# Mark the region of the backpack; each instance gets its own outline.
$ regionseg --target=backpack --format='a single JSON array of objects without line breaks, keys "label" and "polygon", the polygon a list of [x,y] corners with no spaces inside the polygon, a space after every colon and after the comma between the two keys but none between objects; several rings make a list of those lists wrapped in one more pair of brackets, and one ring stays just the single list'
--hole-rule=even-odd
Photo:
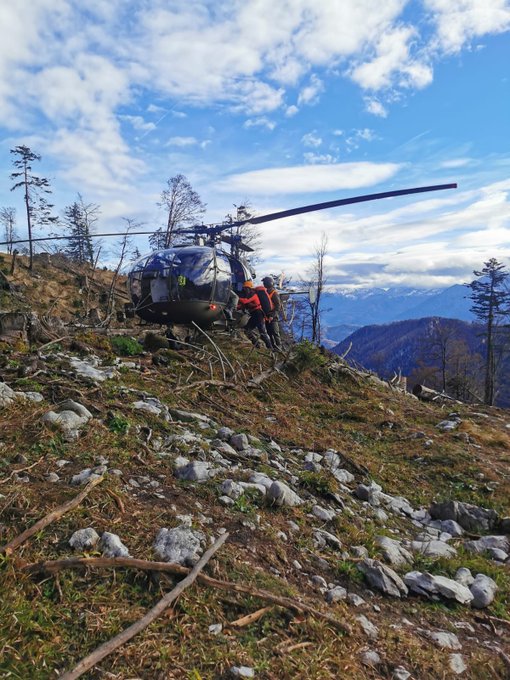
[{"label": "backpack", "polygon": [[274,309],[274,305],[265,287],[263,286],[258,286],[254,289],[257,294],[260,301],[261,306],[265,316],[270,316]]}]

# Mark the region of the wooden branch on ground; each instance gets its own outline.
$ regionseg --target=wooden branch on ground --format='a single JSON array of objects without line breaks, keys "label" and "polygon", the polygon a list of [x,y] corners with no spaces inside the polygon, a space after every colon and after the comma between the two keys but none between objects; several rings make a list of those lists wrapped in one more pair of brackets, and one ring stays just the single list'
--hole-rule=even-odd
[{"label": "wooden branch on ground", "polygon": [[258,387],[263,382],[269,378],[275,373],[281,373],[284,367],[285,363],[283,362],[279,362],[269,369],[263,371],[256,376],[251,378],[250,379],[247,384],[247,387]]},{"label": "wooden branch on ground", "polygon": [[221,387],[229,389],[238,389],[238,385],[234,383],[217,380],[211,379],[213,380],[208,380],[198,381],[191,383],[186,384],[173,390],[174,393],[179,393],[190,389],[197,388],[201,388],[206,386],[210,386]]},{"label": "wooden branch on ground", "polygon": [[85,489],[72,499],[57,508],[39,520],[32,526],[3,546],[0,547],[0,554],[10,555],[15,549],[29,538],[53,522],[61,518],[64,514],[77,507],[93,488],[103,481],[104,477],[99,477],[88,484]]},{"label": "wooden branch on ground", "polygon": [[0,484],[3,484],[9,481],[14,475],[19,473],[21,472],[25,472],[35,467],[36,466],[43,460],[44,456],[41,456],[38,461],[28,466],[12,471],[10,475],[4,479],[0,480]]},{"label": "wooden branch on ground", "polygon": [[167,594],[139,620],[110,640],[102,644],[93,652],[87,656],[72,670],[67,672],[60,676],[60,680],[74,680],[89,670],[107,656],[120,647],[146,628],[164,612],[181,594],[184,590],[193,584],[206,564],[228,538],[228,532],[219,537],[211,547],[204,554],[198,562],[182,581],[171,591]]},{"label": "wooden branch on ground", "polygon": [[[170,573],[176,575],[184,575],[189,573],[188,569],[179,565],[163,562],[159,562],[130,558],[70,558],[61,560],[47,561],[25,565],[22,570],[32,574],[55,574],[65,569],[74,569],[86,567],[95,568],[133,568],[148,571]],[[326,621],[344,634],[348,635],[352,632],[349,625],[341,622],[331,616],[304,603],[288,597],[276,595],[266,590],[259,589],[232,582],[216,579],[200,573],[197,580],[205,585],[225,591],[246,594],[282,607],[288,609],[302,613],[306,613]]]}]

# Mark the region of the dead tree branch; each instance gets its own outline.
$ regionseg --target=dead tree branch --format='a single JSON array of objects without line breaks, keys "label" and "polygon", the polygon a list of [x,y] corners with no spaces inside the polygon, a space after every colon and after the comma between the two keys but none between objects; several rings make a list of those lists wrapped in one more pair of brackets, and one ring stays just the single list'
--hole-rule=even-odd
[{"label": "dead tree branch", "polygon": [[204,554],[199,561],[187,575],[173,590],[168,593],[140,619],[112,639],[99,646],[96,650],[84,658],[74,669],[63,674],[59,680],[74,680],[89,670],[107,656],[120,647],[150,625],[156,619],[178,598],[185,589],[192,585],[207,563],[228,538],[228,532],[219,537],[211,547]]}]

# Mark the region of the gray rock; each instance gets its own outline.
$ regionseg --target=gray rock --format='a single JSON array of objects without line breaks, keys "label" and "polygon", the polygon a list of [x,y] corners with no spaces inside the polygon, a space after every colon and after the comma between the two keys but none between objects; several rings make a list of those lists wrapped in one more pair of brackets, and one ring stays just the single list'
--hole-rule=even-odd
[{"label": "gray rock", "polygon": [[267,491],[267,497],[269,501],[279,506],[284,506],[295,507],[303,503],[302,499],[288,486],[284,483],[279,481],[274,481]]},{"label": "gray rock", "polygon": [[363,665],[370,667],[376,668],[378,666],[382,663],[380,655],[376,651],[372,650],[363,651],[360,655],[360,659]]},{"label": "gray rock", "polygon": [[175,474],[178,479],[188,481],[205,482],[212,478],[216,473],[218,469],[217,468],[213,468],[211,463],[206,461],[192,461],[186,465],[176,468]]},{"label": "gray rock", "polygon": [[373,640],[377,639],[379,632],[378,628],[371,622],[370,623],[369,619],[365,616],[361,614],[355,617],[360,624],[364,632],[369,638]]},{"label": "gray rock", "polygon": [[361,606],[366,603],[364,599],[362,597],[355,593],[349,593],[346,598],[346,601],[351,605],[355,607],[357,607]]},{"label": "gray rock", "polygon": [[412,551],[420,554],[426,557],[434,558],[441,557],[450,558],[454,557],[457,553],[456,549],[442,541],[432,539],[428,541],[412,541],[410,545]]},{"label": "gray rock", "polygon": [[244,491],[249,490],[257,492],[261,496],[265,496],[267,492],[267,488],[264,485],[247,482],[239,482],[239,485]]},{"label": "gray rock", "polygon": [[506,562],[509,558],[509,554],[505,552],[502,550],[496,548],[492,548],[488,550],[488,552],[491,558],[496,561],[502,562]]},{"label": "gray rock", "polygon": [[446,432],[456,430],[459,425],[461,421],[456,419],[452,420],[447,419],[442,421],[436,425],[436,428]]},{"label": "gray rock", "polygon": [[339,550],[341,549],[342,545],[341,541],[333,534],[325,530],[317,528],[313,528],[313,532],[314,544],[319,548],[324,548],[328,546],[334,549]]},{"label": "gray rock", "polygon": [[98,466],[94,468],[89,468],[85,469],[76,475],[72,476],[71,481],[71,485],[83,485],[88,483],[103,476],[107,472],[106,466]]},{"label": "gray rock", "polygon": [[183,566],[192,566],[199,560],[206,542],[205,535],[201,532],[195,531],[185,526],[182,526],[171,529],[163,528],[157,534],[154,545],[154,550],[157,558],[163,561],[179,564]]},{"label": "gray rock", "polygon": [[228,479],[223,481],[220,488],[221,492],[225,495],[233,499],[239,498],[244,492],[244,488],[238,483],[231,479]]},{"label": "gray rock", "polygon": [[361,484],[355,489],[354,493],[356,497],[371,504],[372,505],[376,506],[380,504],[380,494],[382,489],[379,485],[372,481],[370,485]]},{"label": "gray rock", "polygon": [[352,555],[355,557],[360,557],[362,558],[369,557],[369,552],[365,546],[352,546],[351,549]]},{"label": "gray rock", "polygon": [[100,542],[100,549],[105,557],[113,558],[120,557],[130,557],[129,551],[125,545],[122,542],[119,536],[113,533],[108,532],[104,532],[101,537]]},{"label": "gray rock", "polygon": [[225,427],[221,427],[217,432],[216,434],[217,438],[225,442],[229,442],[228,441],[233,434],[234,436],[234,432],[231,428]]},{"label": "gray rock", "polygon": [[78,376],[88,379],[95,383],[104,381],[119,376],[119,373],[112,367],[105,367],[101,369],[96,368],[92,363],[79,359],[75,357],[71,357],[69,360],[71,367]]},{"label": "gray rock", "polygon": [[50,482],[51,483],[55,483],[61,480],[58,474],[51,472],[45,476],[46,481]]},{"label": "gray rock", "polygon": [[325,598],[327,603],[331,604],[337,602],[341,600],[345,600],[347,596],[347,590],[341,586],[336,586],[327,591]]},{"label": "gray rock", "polygon": [[471,571],[467,568],[462,567],[457,570],[455,576],[455,580],[459,583],[467,587],[468,587],[474,582],[474,578],[471,573]]},{"label": "gray rock", "polygon": [[397,573],[390,568],[378,561],[367,558],[358,564],[358,568],[364,575],[370,585],[388,595],[399,598],[408,594],[408,590],[404,582]]},{"label": "gray rock", "polygon": [[453,537],[459,537],[463,535],[464,531],[460,525],[454,520],[442,520],[441,523],[441,531],[449,533]]},{"label": "gray rock", "polygon": [[480,553],[487,551],[496,549],[508,553],[510,549],[510,540],[505,536],[484,536],[476,540],[466,541],[464,544],[465,549],[471,552]]},{"label": "gray rock", "polygon": [[23,394],[24,398],[35,403],[39,403],[43,401],[44,397],[41,393],[32,391],[22,392],[24,393],[17,392],[16,395]]},{"label": "gray rock", "polygon": [[501,519],[500,524],[500,529],[502,533],[506,534],[510,534],[510,517],[506,517]]},{"label": "gray rock", "polygon": [[379,499],[383,504],[394,513],[399,514],[410,517],[414,514],[414,510],[407,499],[403,497],[397,496],[392,496],[387,494],[379,493]]},{"label": "gray rock", "polygon": [[407,680],[411,677],[411,673],[406,670],[403,666],[399,666],[394,669],[392,676],[392,680]]},{"label": "gray rock", "polygon": [[99,535],[93,528],[89,527],[90,528],[81,529],[74,532],[69,540],[69,545],[75,550],[80,551],[84,551],[92,549],[96,546],[100,539]]},{"label": "gray rock", "polygon": [[169,408],[169,413],[175,420],[183,422],[195,422],[202,426],[213,427],[217,427],[216,423],[212,419],[205,415],[193,412],[186,411],[181,409]]},{"label": "gray rock", "polygon": [[446,502],[433,504],[430,509],[430,514],[433,519],[450,520],[455,520],[464,530],[474,533],[481,533],[489,531],[497,526],[499,517],[495,511],[468,504],[455,501],[448,501]]},{"label": "gray rock", "polygon": [[312,514],[320,520],[324,522],[328,522],[332,520],[336,517],[336,513],[334,511],[328,510],[318,505],[314,505],[312,508]]},{"label": "gray rock", "polygon": [[392,565],[397,566],[407,565],[413,562],[413,555],[403,547],[399,541],[390,538],[386,536],[376,536],[375,541],[376,544],[380,549],[385,560]]},{"label": "gray rock", "polygon": [[230,673],[232,677],[239,678],[255,678],[255,672],[252,667],[242,666],[235,666],[230,669]]},{"label": "gray rock", "polygon": [[16,395],[14,391],[4,382],[0,382],[0,408],[5,408],[13,403],[16,399]]},{"label": "gray rock", "polygon": [[313,452],[308,452],[305,456],[304,460],[306,462],[319,463],[323,460],[323,456],[320,454]]},{"label": "gray rock", "polygon": [[211,443],[212,447],[221,454],[225,456],[236,457],[238,452],[228,443],[219,439],[214,439]]},{"label": "gray rock", "polygon": [[47,424],[55,427],[61,430],[65,441],[72,441],[78,438],[79,432],[87,423],[92,418],[92,414],[82,405],[72,400],[66,400],[59,405],[56,411],[49,411],[41,417],[41,421]]},{"label": "gray rock", "polygon": [[487,607],[491,604],[495,597],[498,587],[493,579],[483,574],[477,574],[474,581],[470,586],[470,590],[473,596],[471,606],[479,609]]},{"label": "gray rock", "polygon": [[323,576],[318,575],[314,575],[311,577],[311,581],[314,586],[322,590],[328,589],[327,588],[327,583]]},{"label": "gray rock", "polygon": [[340,462],[341,464],[340,458],[336,452],[329,450],[325,452],[322,458],[325,465],[333,471],[340,467]]},{"label": "gray rock", "polygon": [[419,632],[433,642],[439,647],[443,649],[460,650],[462,646],[457,636],[453,633],[445,631],[432,631],[424,629],[418,629]]},{"label": "gray rock", "polygon": [[331,470],[333,475],[337,481],[343,484],[347,484],[353,482],[355,478],[353,474],[351,474],[348,470],[341,468],[335,468]]},{"label": "gray rock", "polygon": [[469,604],[473,599],[473,595],[467,587],[456,581],[442,576],[432,574],[425,572],[414,571],[407,573],[404,577],[404,581],[410,590],[417,593],[428,597],[440,595],[448,599],[453,599],[463,604]]},{"label": "gray rock", "polygon": [[450,654],[449,659],[449,666],[451,671],[457,675],[459,675],[463,673],[467,670],[467,666],[462,655],[457,653],[453,654]]},{"label": "gray rock", "polygon": [[240,452],[245,450],[249,448],[249,444],[248,437],[243,433],[239,434],[235,434],[231,436],[230,440],[230,444],[235,450]]},{"label": "gray rock", "polygon": [[162,414],[162,409],[157,407],[157,406],[148,402],[143,400],[138,400],[131,405],[134,410],[142,411],[152,415],[158,416]]}]

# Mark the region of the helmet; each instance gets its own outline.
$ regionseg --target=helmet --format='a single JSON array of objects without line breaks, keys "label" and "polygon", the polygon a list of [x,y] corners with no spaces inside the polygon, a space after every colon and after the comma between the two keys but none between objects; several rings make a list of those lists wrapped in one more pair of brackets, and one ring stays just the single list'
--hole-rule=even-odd
[{"label": "helmet", "polygon": [[267,276],[262,279],[264,286],[269,287],[275,286],[274,285],[274,281],[272,277],[268,276]]},{"label": "helmet", "polygon": [[253,282],[250,280],[243,282],[243,287],[246,288],[253,288]]}]

